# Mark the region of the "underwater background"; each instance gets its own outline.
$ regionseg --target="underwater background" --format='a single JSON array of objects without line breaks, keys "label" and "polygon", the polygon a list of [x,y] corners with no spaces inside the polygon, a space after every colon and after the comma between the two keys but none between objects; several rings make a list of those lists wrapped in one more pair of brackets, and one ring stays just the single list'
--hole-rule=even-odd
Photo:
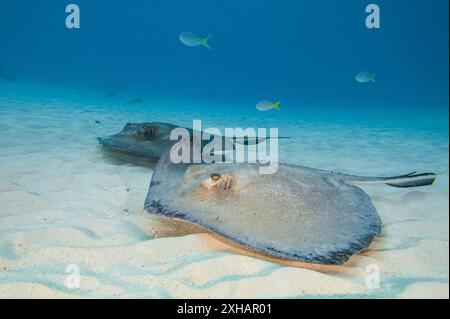
[{"label": "underwater background", "polygon": [[[402,125],[421,124],[425,120],[427,127],[447,125],[448,99],[448,1],[438,0],[432,2],[413,0],[376,1],[382,10],[381,29],[367,29],[365,25],[367,0],[355,0],[343,2],[329,1],[287,1],[254,0],[242,1],[174,0],[130,1],[82,0],[76,1],[81,10],[81,29],[69,29],[65,27],[65,7],[68,3],[59,0],[34,2],[0,0],[0,13],[1,65],[30,83],[52,83],[87,90],[115,90],[157,97],[173,97],[194,102],[201,101],[209,104],[208,111],[222,102],[252,106],[262,99],[282,100],[286,113],[319,119],[347,120],[351,118],[362,123],[390,121],[394,118],[402,120]],[[179,41],[178,36],[182,31],[191,31],[201,36],[212,34],[210,41],[211,51],[202,47],[188,48]],[[377,73],[377,85],[362,86],[354,80],[354,76],[363,69]],[[232,112],[251,112],[253,107],[246,111],[239,106]]]},{"label": "underwater background", "polygon": [[[252,297],[448,297],[449,133],[449,67],[448,0],[376,0],[381,9],[381,29],[367,29],[365,8],[371,1],[226,0],[156,0],[110,1],[102,0],[44,1],[0,0],[0,297],[152,297],[157,298]],[[439,175],[436,184],[428,188],[408,190],[376,186],[363,187],[371,197],[384,225],[383,232],[367,251],[354,256],[345,266],[281,264],[250,256],[207,235],[176,230],[141,211],[153,169],[112,158],[102,152],[95,138],[118,133],[126,122],[163,121],[190,127],[193,119],[201,119],[205,127],[276,127],[291,139],[279,141],[281,161],[354,174],[383,176],[429,170]],[[180,42],[179,35],[188,30],[202,37],[210,36],[211,51],[204,47],[189,47]],[[78,3],[81,11],[81,28],[69,30],[65,25],[67,4]],[[67,265],[76,264],[81,268],[81,288],[72,290],[65,283]],[[369,289],[366,284],[367,268],[376,264],[382,275],[380,289]],[[258,112],[255,107],[260,100],[281,101],[281,111]],[[358,83],[354,78],[361,70],[376,73],[376,83]]]}]

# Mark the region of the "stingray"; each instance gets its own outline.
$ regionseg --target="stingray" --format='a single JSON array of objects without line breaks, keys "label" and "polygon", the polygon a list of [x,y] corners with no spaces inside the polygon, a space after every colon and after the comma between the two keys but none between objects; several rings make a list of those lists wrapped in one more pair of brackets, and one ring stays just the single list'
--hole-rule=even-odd
[{"label": "stingray", "polygon": [[392,177],[363,177],[347,175],[299,166],[289,165],[280,165],[277,172],[271,175],[259,175],[260,164],[173,164],[170,159],[170,152],[166,152],[161,158],[155,168],[145,204],[145,210],[149,213],[194,224],[258,253],[287,260],[321,264],[343,264],[354,254],[367,248],[375,237],[380,234],[382,224],[369,196],[355,184],[373,183],[386,184],[396,187],[410,187],[425,186],[434,183],[436,177],[433,173],[419,174],[415,173]]},{"label": "stingray", "polygon": [[0,67],[0,79],[2,79],[7,82],[12,83],[14,83],[17,79],[18,78],[14,75],[8,72]]},{"label": "stingray", "polygon": [[[173,129],[180,127],[172,124],[156,122],[150,122],[146,123],[127,123],[120,133],[107,137],[102,137],[98,138],[99,143],[108,150],[121,152],[131,156],[147,158],[156,160],[160,158],[162,154],[177,142],[170,139],[170,135]],[[231,149],[227,149],[226,137],[221,137],[213,136],[210,138],[222,138],[223,151],[232,151],[235,143],[246,145],[253,144],[258,144],[267,140],[267,138],[245,138],[232,140]],[[191,136],[194,134],[192,129],[186,128]],[[210,141],[203,141],[203,147]],[[289,137],[278,137],[278,139],[286,139]]]},{"label": "stingray", "polygon": [[170,134],[176,127],[175,125],[164,123],[152,122],[154,123],[127,123],[121,132],[117,134],[108,137],[98,138],[100,144],[109,150],[122,152],[134,156],[154,159],[158,159],[167,149],[176,143],[176,141],[170,141]]}]

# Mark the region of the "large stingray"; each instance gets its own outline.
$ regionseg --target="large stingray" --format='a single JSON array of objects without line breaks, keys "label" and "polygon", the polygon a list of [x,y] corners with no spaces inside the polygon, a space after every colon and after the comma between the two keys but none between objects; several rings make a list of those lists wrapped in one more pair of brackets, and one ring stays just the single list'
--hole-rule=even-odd
[{"label": "large stingray", "polygon": [[[179,126],[167,123],[153,122],[146,123],[127,123],[121,132],[111,136],[102,138],[98,138],[99,143],[109,150],[117,151],[134,156],[155,159],[159,159],[163,153],[177,142],[177,141],[170,140],[170,133]],[[233,138],[233,143],[238,143],[246,145],[251,144],[257,144],[265,141],[267,138],[258,138],[250,139],[246,138],[242,139]],[[225,141],[226,137],[222,137],[222,145],[226,146]],[[193,130],[186,127],[192,137]],[[210,141],[203,141],[204,145]],[[284,139],[287,137],[278,137]]]},{"label": "large stingray", "polygon": [[298,166],[280,165],[278,171],[272,175],[259,175],[259,164],[201,164],[195,165],[183,164],[175,165],[170,160],[170,152],[166,152],[159,161],[154,172],[145,205],[147,212],[196,224],[210,231],[260,253],[289,260],[323,264],[341,264],[348,260],[351,255],[368,247],[374,237],[380,234],[381,221],[368,195],[354,184],[365,183],[382,183],[397,187],[412,187],[430,185],[435,181],[435,174],[411,174],[387,178],[351,176]]}]

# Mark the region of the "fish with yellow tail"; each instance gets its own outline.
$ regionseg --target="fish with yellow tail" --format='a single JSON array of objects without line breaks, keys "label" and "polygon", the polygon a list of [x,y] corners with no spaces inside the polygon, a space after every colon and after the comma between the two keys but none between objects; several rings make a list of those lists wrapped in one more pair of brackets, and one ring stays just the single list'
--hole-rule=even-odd
[{"label": "fish with yellow tail", "polygon": [[206,37],[202,38],[198,36],[191,32],[183,32],[179,37],[180,41],[187,46],[192,47],[200,46],[201,45],[209,49],[212,49],[209,44],[208,42],[211,36],[211,34]]},{"label": "fish with yellow tail", "polygon": [[269,111],[273,109],[280,110],[280,107],[281,101],[275,103],[268,101],[261,101],[256,105],[256,109],[259,111]]}]

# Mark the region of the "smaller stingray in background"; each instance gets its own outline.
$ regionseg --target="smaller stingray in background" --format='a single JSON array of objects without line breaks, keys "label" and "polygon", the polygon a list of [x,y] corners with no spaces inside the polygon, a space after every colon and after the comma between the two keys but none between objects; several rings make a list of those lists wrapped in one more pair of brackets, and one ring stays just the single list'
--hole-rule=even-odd
[{"label": "smaller stingray in background", "polygon": [[152,122],[154,123],[127,123],[121,132],[117,134],[108,137],[98,138],[100,144],[109,150],[122,152],[134,156],[155,159],[159,158],[167,149],[177,142],[170,140],[170,134],[176,127],[175,125],[164,123]]},{"label": "smaller stingray in background", "polygon": [[1,68],[0,69],[0,79],[4,80],[5,81],[10,83],[14,83],[17,79],[17,77],[12,74]]},{"label": "smaller stingray in background", "polygon": [[143,98],[139,97],[137,98],[135,98],[129,101],[128,104],[140,104],[144,102]]},{"label": "smaller stingray in background", "polygon": [[376,73],[372,73],[367,71],[363,71],[358,74],[357,74],[355,78],[357,82],[362,83],[366,83],[371,82],[375,83],[376,81],[375,79]]},{"label": "smaller stingray in background", "polygon": [[211,36],[211,34],[204,38],[201,38],[191,32],[183,32],[179,37],[180,41],[187,46],[192,47],[200,46],[201,45],[209,49],[211,49],[208,42]]},{"label": "smaller stingray in background", "polygon": [[[160,158],[164,152],[178,142],[170,140],[170,135],[173,130],[180,127],[172,124],[156,122],[151,122],[147,123],[127,123],[120,133],[107,137],[99,137],[98,140],[101,145],[107,149],[113,151],[118,151],[133,156],[155,159]],[[231,139],[234,145],[235,143],[243,145],[253,145],[261,143],[269,139],[260,137],[256,138],[237,138]],[[226,141],[227,137],[221,137],[223,146],[227,145]],[[192,136],[194,130],[186,128]],[[288,137],[278,137],[278,139],[288,139]],[[202,141],[206,144],[210,141]],[[228,150],[222,150],[226,152]]]},{"label": "smaller stingray in background", "polygon": [[269,101],[261,101],[256,105],[256,109],[259,111],[269,111],[273,109],[280,110],[280,107],[281,101],[277,102],[278,103],[273,103]]},{"label": "smaller stingray in background", "polygon": [[367,194],[354,184],[374,183],[386,184],[396,187],[413,187],[429,185],[435,181],[435,174],[411,174],[389,178],[352,176],[292,165],[280,165],[277,172],[271,175],[262,175],[258,172],[261,164],[173,164],[168,151],[160,160],[155,168],[145,204],[145,210],[149,213],[194,224],[256,252],[279,258],[296,261],[323,264],[343,264],[354,254],[368,247],[374,238],[380,234],[382,225],[376,210]]}]

